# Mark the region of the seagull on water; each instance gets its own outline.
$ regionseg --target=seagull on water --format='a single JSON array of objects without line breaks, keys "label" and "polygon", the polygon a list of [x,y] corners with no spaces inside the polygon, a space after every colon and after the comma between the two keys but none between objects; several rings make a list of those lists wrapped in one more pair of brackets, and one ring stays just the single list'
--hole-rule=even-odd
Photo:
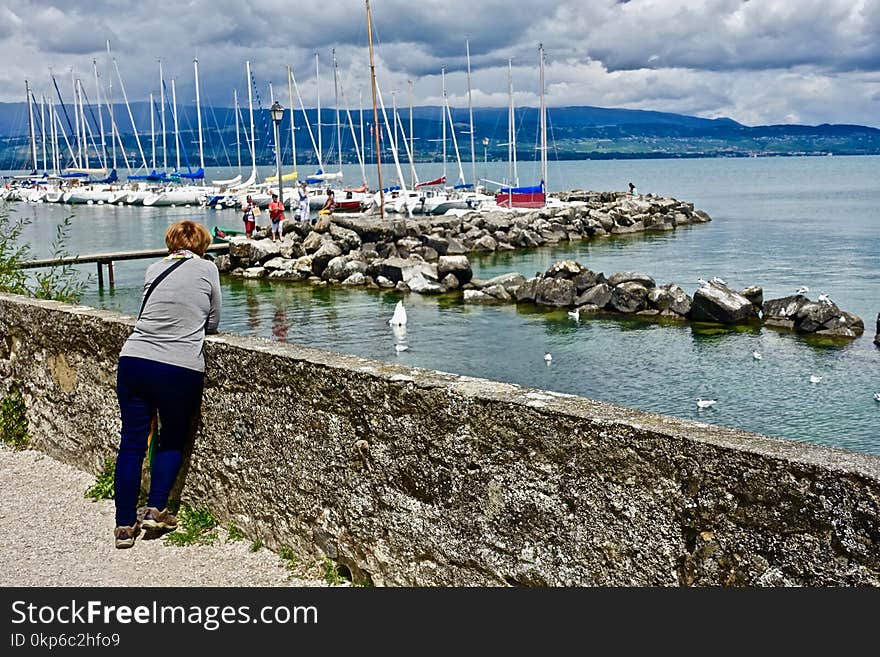
[{"label": "seagull on water", "polygon": [[395,352],[400,353],[408,350],[410,348],[406,345],[400,344],[395,344]]},{"label": "seagull on water", "polygon": [[571,310],[567,313],[569,317],[575,320],[576,322],[579,321],[580,316],[580,312],[578,308]]},{"label": "seagull on water", "polygon": [[763,356],[762,356],[761,352],[757,351],[758,350],[753,350],[752,355],[755,360],[762,360]]},{"label": "seagull on water", "polygon": [[550,352],[545,352],[544,358],[545,362],[549,364],[552,360],[552,354],[551,356]]},{"label": "seagull on water", "polygon": [[718,402],[715,400],[704,400],[698,397],[697,401],[697,405],[699,409],[703,409],[708,408],[716,404]]},{"label": "seagull on water", "polygon": [[875,401],[880,402],[880,392],[875,392],[873,396]]},{"label": "seagull on water", "polygon": [[389,320],[389,324],[393,326],[402,326],[406,325],[407,321],[407,314],[402,301],[398,301],[395,308],[392,318]]},{"label": "seagull on water", "polygon": [[809,288],[806,286],[801,286],[796,292],[796,294],[800,295],[805,294],[809,292]]},{"label": "seagull on water", "polygon": [[822,381],[823,376],[814,375],[810,375],[809,381],[813,384],[817,384]]}]

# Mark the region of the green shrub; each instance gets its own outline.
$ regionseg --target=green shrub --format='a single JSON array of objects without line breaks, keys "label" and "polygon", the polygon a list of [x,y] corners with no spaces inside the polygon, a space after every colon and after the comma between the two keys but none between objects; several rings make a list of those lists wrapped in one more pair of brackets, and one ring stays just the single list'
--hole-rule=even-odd
[{"label": "green shrub", "polygon": [[114,485],[115,463],[114,459],[108,458],[105,462],[103,469],[100,474],[96,477],[95,483],[85,492],[85,497],[90,498],[94,501],[105,499],[113,499],[114,495]]},{"label": "green shrub", "polygon": [[219,525],[216,519],[207,509],[194,509],[186,505],[182,506],[178,515],[178,530],[164,536],[164,540],[172,545],[185,546],[198,544],[209,545],[218,539],[217,532],[213,530]]},{"label": "green shrub", "polygon": [[28,431],[28,423],[26,415],[26,407],[19,389],[14,385],[10,391],[0,402],[0,441],[16,449],[25,449],[29,440]]}]

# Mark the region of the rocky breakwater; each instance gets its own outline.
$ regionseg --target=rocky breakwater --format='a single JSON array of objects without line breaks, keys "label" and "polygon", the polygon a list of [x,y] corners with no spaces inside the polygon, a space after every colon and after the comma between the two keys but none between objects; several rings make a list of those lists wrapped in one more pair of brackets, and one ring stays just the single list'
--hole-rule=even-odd
[{"label": "rocky breakwater", "polygon": [[428,294],[448,292],[466,286],[471,277],[470,268],[460,257],[470,253],[485,253],[558,244],[567,241],[651,231],[668,231],[680,226],[711,221],[710,217],[690,204],[673,199],[649,196],[637,197],[615,193],[572,192],[566,205],[527,212],[511,211],[473,212],[457,216],[448,215],[415,219],[340,216],[322,219],[314,226],[290,221],[284,227],[284,240],[277,242],[269,241],[266,229],[258,230],[257,239],[231,238],[229,255],[219,256],[216,261],[221,272],[246,277],[311,282],[315,284],[337,284],[391,288]]},{"label": "rocky breakwater", "polygon": [[471,289],[464,291],[465,302],[516,302],[571,309],[578,317],[592,313],[601,313],[730,325],[763,324],[829,337],[854,338],[864,333],[864,325],[860,318],[839,308],[829,300],[814,302],[801,295],[764,301],[762,288],[756,285],[736,291],[718,278],[705,282],[691,297],[679,285],[672,283],[658,286],[652,276],[637,272],[620,272],[607,277],[571,260],[554,263],[545,272],[528,279],[520,274],[507,274],[485,281],[471,281]]}]

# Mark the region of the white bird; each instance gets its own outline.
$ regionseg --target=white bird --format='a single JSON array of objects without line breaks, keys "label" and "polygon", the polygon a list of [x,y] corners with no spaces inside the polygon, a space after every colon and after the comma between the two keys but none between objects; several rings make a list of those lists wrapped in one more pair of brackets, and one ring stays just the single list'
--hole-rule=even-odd
[{"label": "white bird", "polygon": [[711,282],[720,285],[726,285],[726,282],[722,279],[716,276],[711,279]]},{"label": "white bird", "polygon": [[410,348],[406,345],[398,344],[395,344],[395,352],[400,353],[408,350]]},{"label": "white bird", "polygon": [[395,307],[393,315],[389,322],[393,326],[402,326],[406,325],[407,321],[407,316],[406,311],[403,305],[402,301],[398,301]]},{"label": "white bird", "polygon": [[698,281],[699,284],[704,287],[709,286],[709,282],[702,278],[699,278]]},{"label": "white bird", "polygon": [[810,375],[809,381],[813,384],[817,384],[822,381],[822,376],[814,375]]},{"label": "white bird", "polygon": [[875,392],[873,396],[875,400],[875,401],[880,402],[880,392]]},{"label": "white bird", "polygon": [[818,301],[822,303],[831,304],[833,304],[833,302],[827,294],[820,294],[818,297]]},{"label": "white bird", "polygon": [[755,350],[753,350],[752,355],[755,360],[762,360],[763,356],[762,355],[759,351]]},{"label": "white bird", "polygon": [[718,402],[715,400],[704,400],[698,397],[697,402],[698,408],[703,409],[708,408],[716,404]]},{"label": "white bird", "polygon": [[578,322],[580,317],[580,313],[579,309],[576,309],[568,311],[568,316]]},{"label": "white bird", "polygon": [[545,352],[544,359],[548,364],[552,361],[552,355],[549,353],[551,352]]},{"label": "white bird", "polygon": [[801,286],[796,292],[797,295],[805,294],[809,292],[809,288],[806,286]]}]

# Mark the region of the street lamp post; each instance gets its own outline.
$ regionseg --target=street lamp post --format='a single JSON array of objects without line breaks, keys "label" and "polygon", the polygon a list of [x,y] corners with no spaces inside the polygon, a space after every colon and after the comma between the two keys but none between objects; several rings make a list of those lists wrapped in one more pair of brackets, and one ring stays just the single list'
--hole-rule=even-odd
[{"label": "street lamp post", "polygon": [[276,100],[270,108],[270,112],[274,127],[274,136],[278,189],[279,202],[284,206],[283,188],[281,168],[281,154],[279,132],[279,127],[284,115],[284,109],[280,103]]}]

